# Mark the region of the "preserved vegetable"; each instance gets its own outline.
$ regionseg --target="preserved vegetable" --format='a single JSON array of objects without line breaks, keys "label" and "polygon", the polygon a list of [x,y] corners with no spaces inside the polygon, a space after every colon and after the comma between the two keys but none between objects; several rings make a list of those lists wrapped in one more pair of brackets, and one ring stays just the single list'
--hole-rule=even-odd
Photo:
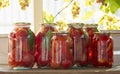
[{"label": "preserved vegetable", "polygon": [[69,34],[67,33],[54,33],[54,36],[52,38],[52,43],[50,53],[50,67],[53,68],[71,68],[73,64],[73,58],[70,48],[70,43]]},{"label": "preserved vegetable", "polygon": [[34,60],[35,45],[35,36],[33,32],[31,31],[30,27],[30,23],[18,22],[20,23],[16,23],[15,26],[15,27],[12,32],[11,31],[8,37],[9,38],[8,41],[8,48],[9,46],[8,51],[8,63],[11,68],[16,69],[28,69],[33,67],[35,59]]},{"label": "preserved vegetable", "polygon": [[94,52],[94,58],[93,62],[94,66],[100,67],[98,66],[108,67],[112,67],[113,61],[113,41],[109,33],[106,33],[102,32],[100,33],[96,33],[96,38],[94,40],[94,49],[93,54]]}]

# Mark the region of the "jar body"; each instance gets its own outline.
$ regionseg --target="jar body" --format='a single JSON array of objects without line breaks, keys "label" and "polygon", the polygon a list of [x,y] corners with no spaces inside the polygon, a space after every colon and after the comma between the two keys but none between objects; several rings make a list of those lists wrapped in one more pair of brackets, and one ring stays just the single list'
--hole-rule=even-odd
[{"label": "jar body", "polygon": [[113,61],[113,41],[111,37],[110,38],[110,34],[102,33],[98,33],[100,34],[96,34],[96,38],[94,40],[94,49],[93,54],[94,52],[93,58],[94,56],[93,65],[96,67],[102,66],[105,67],[112,67]]},{"label": "jar body", "polygon": [[[42,24],[41,28],[41,32],[40,30],[36,36],[36,54],[35,55],[38,68],[47,67],[49,66],[49,52],[51,43],[50,42],[52,36],[52,32],[55,32],[56,30],[57,29],[53,26],[56,24],[52,23],[54,24],[50,23],[52,24],[44,24],[46,23]],[[51,35],[48,35],[49,34]]]},{"label": "jar body", "polygon": [[83,31],[82,27],[77,27],[77,28],[73,26],[69,26],[70,38],[71,36],[72,42],[72,48],[71,46],[72,50],[74,59],[74,65],[81,66],[87,66],[87,43],[84,32]]},{"label": "jar body", "polygon": [[97,28],[97,24],[88,24],[90,25],[85,25],[85,29],[89,36],[89,40],[87,50],[88,48],[88,64],[91,65],[93,64],[93,58],[94,60],[93,55],[94,53],[93,52],[94,48],[93,50],[94,46],[92,45],[94,45],[93,41],[95,36],[94,32],[98,32]]},{"label": "jar body", "polygon": [[26,69],[28,68],[32,68],[34,64],[34,62],[35,58],[34,60],[34,55],[35,49],[34,51],[35,47],[35,36],[34,34],[29,27],[30,26],[26,23],[16,23],[16,25],[12,32],[11,31],[8,37],[9,38],[8,41],[8,48],[9,46],[8,51],[8,62],[9,66],[13,68],[14,70],[14,68],[18,69],[17,68],[19,69],[21,67],[25,67]]},{"label": "jar body", "polygon": [[55,35],[53,36],[51,41],[52,43],[51,42],[52,46],[51,44],[50,57],[50,67],[53,68],[71,68],[73,64],[73,58],[72,53],[70,49],[70,45],[69,38],[68,34],[63,34],[55,33],[57,34],[53,34]]}]

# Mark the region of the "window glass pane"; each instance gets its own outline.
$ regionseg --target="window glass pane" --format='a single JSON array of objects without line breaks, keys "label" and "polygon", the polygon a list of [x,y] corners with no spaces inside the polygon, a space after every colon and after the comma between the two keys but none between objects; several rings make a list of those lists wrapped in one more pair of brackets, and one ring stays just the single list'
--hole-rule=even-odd
[{"label": "window glass pane", "polygon": [[[85,23],[90,24],[92,24],[90,23],[94,24],[98,23],[99,25],[99,29],[106,30],[120,30],[120,16],[119,12],[120,14],[120,9],[113,14],[109,13],[107,14],[105,13],[101,10],[100,9],[101,4],[100,3],[96,3],[96,0],[43,0],[43,10],[47,12],[46,13],[50,14],[51,13],[55,18],[54,22],[61,20],[62,20],[68,23],[75,22],[81,22],[87,24]],[[77,14],[78,14],[76,19],[75,17],[74,19],[74,16],[72,15]],[[112,21],[108,20],[110,19],[114,19]],[[59,15],[57,15],[58,14],[59,12]],[[57,16],[56,18],[56,14]],[[77,11],[78,10],[80,11]],[[105,19],[102,19],[103,18]]]},{"label": "window glass pane", "polygon": [[21,10],[21,8],[19,4],[18,0],[9,0],[10,4],[10,5],[4,8],[0,9],[0,34],[8,34],[13,28],[14,23],[19,22],[30,22],[32,24],[31,27],[33,31],[33,23],[34,21],[33,16],[34,18],[33,13],[33,9],[34,11],[33,6],[33,0],[31,0],[31,2],[29,6],[26,10]]}]

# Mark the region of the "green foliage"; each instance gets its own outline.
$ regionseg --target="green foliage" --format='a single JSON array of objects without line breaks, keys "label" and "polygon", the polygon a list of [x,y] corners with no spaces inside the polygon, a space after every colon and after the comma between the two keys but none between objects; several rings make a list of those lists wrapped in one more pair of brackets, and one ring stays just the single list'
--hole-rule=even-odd
[{"label": "green foliage", "polygon": [[89,36],[87,32],[83,29],[84,34],[87,44],[89,43]]},{"label": "green foliage", "polygon": [[54,16],[53,15],[48,13],[49,12],[43,12],[43,19],[45,23],[53,23],[54,21]]},{"label": "green foliage", "polygon": [[52,31],[50,30],[48,30],[45,37],[44,41],[44,45],[47,50],[50,50],[50,41],[53,35]]},{"label": "green foliage", "polygon": [[120,0],[104,0],[104,4],[105,2],[104,6],[103,3],[100,8],[102,10],[107,13],[109,12],[114,13],[120,8]]},{"label": "green foliage", "polygon": [[34,49],[35,45],[35,36],[33,32],[29,29],[28,32],[28,39],[29,43],[28,41],[30,48],[30,49]]}]

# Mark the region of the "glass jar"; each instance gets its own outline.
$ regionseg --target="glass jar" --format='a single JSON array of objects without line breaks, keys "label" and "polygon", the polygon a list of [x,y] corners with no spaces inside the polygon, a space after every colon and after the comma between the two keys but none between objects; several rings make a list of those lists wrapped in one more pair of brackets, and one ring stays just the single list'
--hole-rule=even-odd
[{"label": "glass jar", "polygon": [[94,40],[94,49],[93,54],[94,52],[93,59],[94,57],[93,61],[93,65],[96,67],[102,66],[105,67],[112,67],[113,61],[113,41],[110,35],[110,33],[102,32],[97,32],[96,34],[95,32],[96,38]]},{"label": "glass jar", "polygon": [[51,41],[53,43],[51,43],[50,58],[50,67],[53,68],[71,68],[73,64],[73,58],[72,53],[70,49],[70,39],[68,38],[70,38],[68,33],[54,33],[54,34]]},{"label": "glass jar", "polygon": [[36,38],[36,54],[35,55],[38,68],[47,68],[49,64],[49,57],[50,43],[51,45],[50,41],[53,34],[52,33],[52,32],[56,32],[55,24],[56,25],[55,23],[48,24],[46,23],[42,24],[41,23],[40,31],[37,33]]},{"label": "glass jar", "polygon": [[72,46],[70,47],[74,50],[72,50],[74,58],[74,65],[81,66],[87,66],[87,47],[88,37],[87,33],[83,28],[83,24],[81,23],[72,23],[67,25],[69,25],[69,30],[70,36],[72,40]]},{"label": "glass jar", "polygon": [[93,41],[95,34],[94,36],[94,32],[98,32],[97,26],[99,25],[96,24],[87,24],[84,26],[87,33],[88,33],[89,37],[88,50],[88,64],[92,65],[93,61]]},{"label": "glass jar", "polygon": [[20,23],[16,23],[14,29],[10,33],[8,37],[8,48],[9,46],[8,51],[8,63],[11,68],[16,69],[29,69],[33,67],[34,63],[34,55],[35,49],[34,51],[35,47],[35,36],[33,32],[31,31],[30,27],[30,23],[18,22]]}]

